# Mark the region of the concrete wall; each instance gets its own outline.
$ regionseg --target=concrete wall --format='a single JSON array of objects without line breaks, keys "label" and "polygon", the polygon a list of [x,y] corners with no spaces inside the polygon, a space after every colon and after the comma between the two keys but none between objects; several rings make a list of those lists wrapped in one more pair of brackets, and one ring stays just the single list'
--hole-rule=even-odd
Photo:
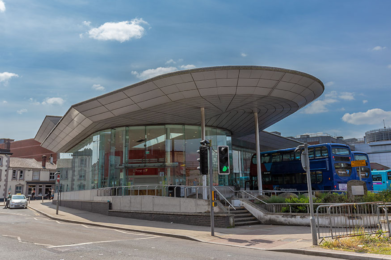
[{"label": "concrete wall", "polygon": [[[105,202],[110,201],[112,204],[112,209],[119,211],[136,211],[159,212],[184,213],[200,213],[209,212],[210,208],[209,200],[170,197],[152,196],[97,196],[97,190],[85,190],[81,191],[63,192],[61,195],[61,200],[64,201],[70,200],[71,201],[88,201]],[[215,213],[223,212],[219,207],[215,207]],[[57,194],[55,194],[55,199],[57,199]]]},{"label": "concrete wall", "polygon": [[[73,201],[67,200],[69,201],[60,201],[60,206],[72,208],[101,214],[108,215],[109,209],[109,203],[105,202],[85,201]],[[57,201],[53,199],[52,203],[56,206]]]}]

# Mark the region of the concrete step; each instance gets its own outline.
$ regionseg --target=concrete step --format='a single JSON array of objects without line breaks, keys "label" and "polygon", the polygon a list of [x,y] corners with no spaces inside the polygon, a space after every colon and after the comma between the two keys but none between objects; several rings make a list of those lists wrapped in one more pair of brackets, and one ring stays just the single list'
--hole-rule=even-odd
[{"label": "concrete step", "polygon": [[256,225],[261,223],[258,221],[245,221],[247,222],[243,222],[235,223],[235,226],[239,226],[252,225]]},{"label": "concrete step", "polygon": [[235,216],[235,218],[245,217],[249,217],[254,216],[250,213],[244,213],[242,214],[237,214],[233,215]]},{"label": "concrete step", "polygon": [[256,217],[252,216],[250,217],[246,217],[236,218],[235,216],[235,224],[241,222],[253,221],[254,220],[258,221]]},{"label": "concrete step", "polygon": [[232,214],[236,214],[234,215],[239,214],[248,213],[248,211],[244,209],[245,210],[233,210],[229,212]]}]

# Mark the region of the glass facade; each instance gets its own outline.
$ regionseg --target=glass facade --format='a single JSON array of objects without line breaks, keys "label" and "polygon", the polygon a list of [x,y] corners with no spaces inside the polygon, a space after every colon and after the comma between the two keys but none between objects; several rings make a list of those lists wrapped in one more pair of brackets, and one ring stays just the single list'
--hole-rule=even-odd
[{"label": "glass facade", "polygon": [[[109,187],[143,185],[183,185],[194,186],[203,185],[202,178],[197,169],[199,164],[197,160],[199,156],[198,151],[201,139],[201,127],[190,125],[157,125],[155,126],[131,126],[104,130],[93,134],[66,153],[59,153],[57,167],[61,174],[61,183],[64,191],[69,191],[95,189]],[[206,127],[206,139],[211,140],[215,151],[219,145],[229,145],[231,153],[230,161],[232,166],[232,145],[230,132],[222,129]],[[230,185],[232,181],[232,174],[228,176],[221,176],[217,174],[217,153],[213,153],[214,178],[213,185]],[[149,193],[145,190],[140,192]]]}]

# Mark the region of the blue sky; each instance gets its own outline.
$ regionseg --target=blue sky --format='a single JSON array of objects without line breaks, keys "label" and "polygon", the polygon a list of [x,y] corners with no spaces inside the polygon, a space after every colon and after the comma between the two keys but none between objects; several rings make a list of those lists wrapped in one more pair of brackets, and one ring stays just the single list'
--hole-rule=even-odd
[{"label": "blue sky", "polygon": [[365,131],[382,127],[384,118],[387,126],[391,126],[390,96],[391,90],[391,1],[380,0],[362,1],[356,0],[258,1],[187,1],[71,0],[0,0],[0,137],[19,139],[33,138],[46,115],[64,115],[71,105],[137,82],[153,75],[187,68],[229,65],[255,65],[281,67],[305,72],[317,77],[325,83],[326,91],[317,101],[271,127],[267,131],[280,131],[285,136],[321,132],[348,137],[362,137]]}]

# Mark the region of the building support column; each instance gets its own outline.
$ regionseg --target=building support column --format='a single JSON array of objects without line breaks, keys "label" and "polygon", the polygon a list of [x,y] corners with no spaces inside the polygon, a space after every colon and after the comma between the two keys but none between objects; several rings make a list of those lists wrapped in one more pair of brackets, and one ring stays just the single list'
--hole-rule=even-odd
[{"label": "building support column", "polygon": [[255,128],[256,145],[256,149],[257,167],[257,173],[258,189],[260,196],[262,193],[262,177],[261,168],[260,149],[259,131],[258,116],[258,112],[254,112]]},{"label": "building support column", "polygon": [[[201,111],[201,140],[205,140],[205,110],[202,106]],[[203,175],[202,177],[203,189],[203,199],[206,200],[207,198],[207,175]],[[212,170],[211,168],[210,170]]]}]

